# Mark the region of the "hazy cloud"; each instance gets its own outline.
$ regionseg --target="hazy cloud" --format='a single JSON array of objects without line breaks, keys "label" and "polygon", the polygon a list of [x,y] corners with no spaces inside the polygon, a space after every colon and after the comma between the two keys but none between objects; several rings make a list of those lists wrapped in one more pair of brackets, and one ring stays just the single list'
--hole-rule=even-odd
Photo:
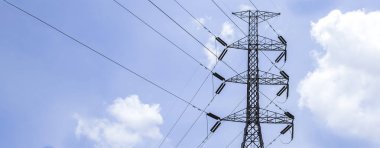
[{"label": "hazy cloud", "polygon": [[256,10],[252,7],[252,5],[243,4],[241,5],[240,6],[240,11],[252,10]]},{"label": "hazy cloud", "polygon": [[380,54],[380,12],[371,12],[367,13],[363,10],[355,11],[344,13],[338,10],[334,10],[317,22],[312,24],[311,34],[319,44],[323,47],[324,51],[316,56],[317,63],[317,67],[306,76],[299,86],[300,100],[300,106],[307,108],[325,123],[330,128],[340,134],[369,139],[373,141],[379,141],[380,127],[380,100],[379,96],[380,76],[380,68],[379,64]]},{"label": "hazy cloud", "polygon": [[92,118],[90,119],[84,118],[78,115],[74,115],[78,122],[75,133],[79,137],[84,137],[94,142],[95,142],[95,147],[104,148],[131,148],[143,141],[149,143],[150,140],[155,140],[159,139],[163,136],[160,132],[159,125],[163,124],[163,119],[159,112],[159,105],[155,104],[154,105],[144,104],[140,101],[137,95],[133,95],[124,99],[120,98],[115,99],[111,105],[107,109],[107,113],[110,115],[109,118]]},{"label": "hazy cloud", "polygon": [[209,20],[211,20],[211,17],[199,17],[201,18],[197,18],[197,20],[192,19],[192,23],[196,25],[198,30],[202,29],[204,27],[201,25],[206,25],[206,22]]}]

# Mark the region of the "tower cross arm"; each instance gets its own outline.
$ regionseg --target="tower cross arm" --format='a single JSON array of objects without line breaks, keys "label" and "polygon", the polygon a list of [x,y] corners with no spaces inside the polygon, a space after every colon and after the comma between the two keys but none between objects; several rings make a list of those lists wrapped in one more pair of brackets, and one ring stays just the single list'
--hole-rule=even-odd
[{"label": "tower cross arm", "polygon": [[246,36],[233,43],[227,46],[227,48],[232,48],[237,49],[248,50],[247,45],[248,47],[248,37]]},{"label": "tower cross arm", "polygon": [[[286,44],[284,44],[278,41],[267,37],[259,36],[258,37],[258,49],[264,51],[286,51]],[[237,49],[248,50],[247,45],[248,47],[249,42],[248,41],[248,37],[246,36],[227,46],[227,48],[232,48]]]},{"label": "tower cross arm", "polygon": [[257,16],[258,22],[258,23],[263,22],[280,15],[280,13],[271,12],[256,10],[257,11],[246,10],[248,11],[233,12],[232,14],[236,16],[244,21],[248,23],[248,21],[246,21],[250,18],[248,17]]},{"label": "tower cross arm", "polygon": [[[286,114],[288,113],[281,114],[283,113],[279,113],[265,109],[260,109],[260,113],[259,120],[260,123],[269,124],[287,124],[289,125],[293,123],[294,117],[290,117],[287,115]],[[249,120],[256,120],[253,118],[247,118],[246,115],[246,109],[243,109],[235,113],[229,115],[220,120],[224,121],[239,122],[243,123],[250,122],[255,122],[253,121],[246,121]]]},{"label": "tower cross arm", "polygon": [[258,49],[264,51],[286,51],[286,49],[287,45],[276,40],[269,38],[261,36],[259,36],[258,39],[259,43],[258,45]]},{"label": "tower cross arm", "polygon": [[[269,72],[259,71],[259,84],[262,85],[287,85],[289,80],[285,78],[282,76],[270,73]],[[246,70],[245,72],[241,73],[230,78],[225,81],[228,82],[244,84],[247,84],[248,78],[248,74]]]}]

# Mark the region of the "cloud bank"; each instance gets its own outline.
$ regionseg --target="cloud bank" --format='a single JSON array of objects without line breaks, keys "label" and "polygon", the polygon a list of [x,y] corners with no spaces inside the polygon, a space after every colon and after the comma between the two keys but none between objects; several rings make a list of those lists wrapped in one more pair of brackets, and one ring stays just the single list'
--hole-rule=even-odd
[{"label": "cloud bank", "polygon": [[312,24],[312,28],[311,32],[312,36],[323,48],[324,52],[315,57],[317,62],[317,67],[306,76],[299,86],[298,90],[301,97],[300,102],[300,106],[307,108],[326,124],[330,128],[342,135],[349,135],[355,137],[370,139],[372,141],[380,141],[380,99],[379,95],[380,77],[380,12],[367,12],[361,10],[344,13],[338,10],[334,10],[317,22]]},{"label": "cloud bank", "polygon": [[163,119],[159,112],[160,109],[158,104],[151,105],[142,103],[137,95],[133,95],[124,99],[120,98],[115,99],[111,105],[107,107],[107,112],[110,116],[110,118],[94,118],[90,119],[84,118],[78,115],[74,115],[77,120],[77,125],[75,133],[79,138],[84,137],[94,142],[96,147],[101,148],[130,148],[134,147],[144,141],[144,143],[149,143],[150,140],[156,140],[162,138],[162,134],[160,132],[159,125],[163,124]]}]

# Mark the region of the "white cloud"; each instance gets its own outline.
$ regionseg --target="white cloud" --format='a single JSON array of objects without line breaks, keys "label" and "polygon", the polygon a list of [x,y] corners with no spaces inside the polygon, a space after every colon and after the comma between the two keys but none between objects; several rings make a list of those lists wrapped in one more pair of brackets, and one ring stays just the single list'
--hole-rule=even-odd
[{"label": "white cloud", "polygon": [[[223,49],[220,49],[216,47],[220,44],[215,40],[214,36],[210,36],[207,43],[205,44],[207,48],[211,50],[211,52],[205,48],[204,49],[205,54],[207,55],[208,63],[208,67],[211,67],[216,63],[217,57],[214,56],[220,54]],[[219,37],[224,40],[227,44],[231,44],[233,42],[234,38],[235,32],[231,24],[227,22],[223,23],[222,29]]]},{"label": "white cloud", "polygon": [[240,11],[253,10],[257,10],[255,9],[250,5],[243,4],[241,5],[240,6]]},{"label": "white cloud", "polygon": [[137,95],[133,95],[124,99],[120,98],[115,99],[111,105],[107,107],[107,112],[111,118],[97,118],[87,119],[82,117],[78,115],[74,115],[78,122],[75,132],[78,138],[82,136],[94,142],[95,142],[95,147],[104,148],[131,148],[139,144],[144,140],[144,142],[151,140],[156,140],[162,138],[162,135],[158,126],[163,123],[163,119],[159,112],[159,105],[155,104],[153,105],[143,104],[139,99]]},{"label": "white cloud", "polygon": [[312,24],[311,34],[315,39],[323,48],[325,52],[316,57],[318,65],[312,72],[309,72],[305,79],[300,84],[298,90],[301,97],[300,102],[300,106],[307,108],[319,118],[326,123],[329,128],[340,134],[369,139],[372,141],[380,141],[380,99],[379,95],[380,77],[380,68],[379,64],[380,54],[380,12],[373,12],[367,13],[362,10],[345,13],[344,14],[338,10],[335,10],[317,22]]}]

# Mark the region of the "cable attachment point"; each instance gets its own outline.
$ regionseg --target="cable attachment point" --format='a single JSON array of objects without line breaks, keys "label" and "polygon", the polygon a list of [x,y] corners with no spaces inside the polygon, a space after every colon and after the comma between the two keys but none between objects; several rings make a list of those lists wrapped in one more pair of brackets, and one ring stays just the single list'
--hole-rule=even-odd
[{"label": "cable attachment point", "polygon": [[219,37],[215,37],[216,40],[221,44],[226,47],[227,45],[228,44]]},{"label": "cable attachment point", "polygon": [[281,36],[278,36],[278,39],[285,45],[287,45],[287,41]]},{"label": "cable attachment point", "polygon": [[291,128],[292,128],[292,125],[289,125],[287,126],[279,133],[284,134]]},{"label": "cable attachment point", "polygon": [[288,117],[294,120],[295,117],[293,117],[295,116],[290,113],[288,112],[283,113]]},{"label": "cable attachment point", "polygon": [[218,88],[216,92],[214,93],[219,94],[220,94],[221,90],[222,91],[226,84],[225,83],[224,81]]},{"label": "cable attachment point", "polygon": [[[287,90],[288,92],[288,87],[287,86],[283,86],[278,92],[278,93],[275,95],[280,96]],[[287,94],[288,94],[288,93],[287,92]]]},{"label": "cable attachment point", "polygon": [[212,113],[207,113],[207,117],[208,116],[216,120],[220,120],[221,118],[218,116]]},{"label": "cable attachment point", "polygon": [[228,48],[225,48],[219,56],[218,59],[219,60],[221,61],[224,57],[226,54],[228,50]]},{"label": "cable attachment point", "polygon": [[293,140],[294,136],[294,123],[293,123],[295,118],[294,115],[288,112],[283,113],[288,117],[292,119],[292,123],[286,127],[286,128],[281,131],[281,134],[285,134],[290,128],[292,128],[291,135],[291,142]]},{"label": "cable attachment point", "polygon": [[213,74],[214,76],[222,81],[225,81],[225,78],[219,74],[215,72]]},{"label": "cable attachment point", "polygon": [[276,58],[275,62],[277,63],[284,57],[286,52],[284,51],[285,52],[281,52],[281,54]]},{"label": "cable attachment point", "polygon": [[217,121],[214,125],[210,130],[213,134],[219,127],[221,125],[221,121]]},{"label": "cable attachment point", "polygon": [[285,79],[289,80],[289,75],[283,71],[280,71],[280,73]]}]

